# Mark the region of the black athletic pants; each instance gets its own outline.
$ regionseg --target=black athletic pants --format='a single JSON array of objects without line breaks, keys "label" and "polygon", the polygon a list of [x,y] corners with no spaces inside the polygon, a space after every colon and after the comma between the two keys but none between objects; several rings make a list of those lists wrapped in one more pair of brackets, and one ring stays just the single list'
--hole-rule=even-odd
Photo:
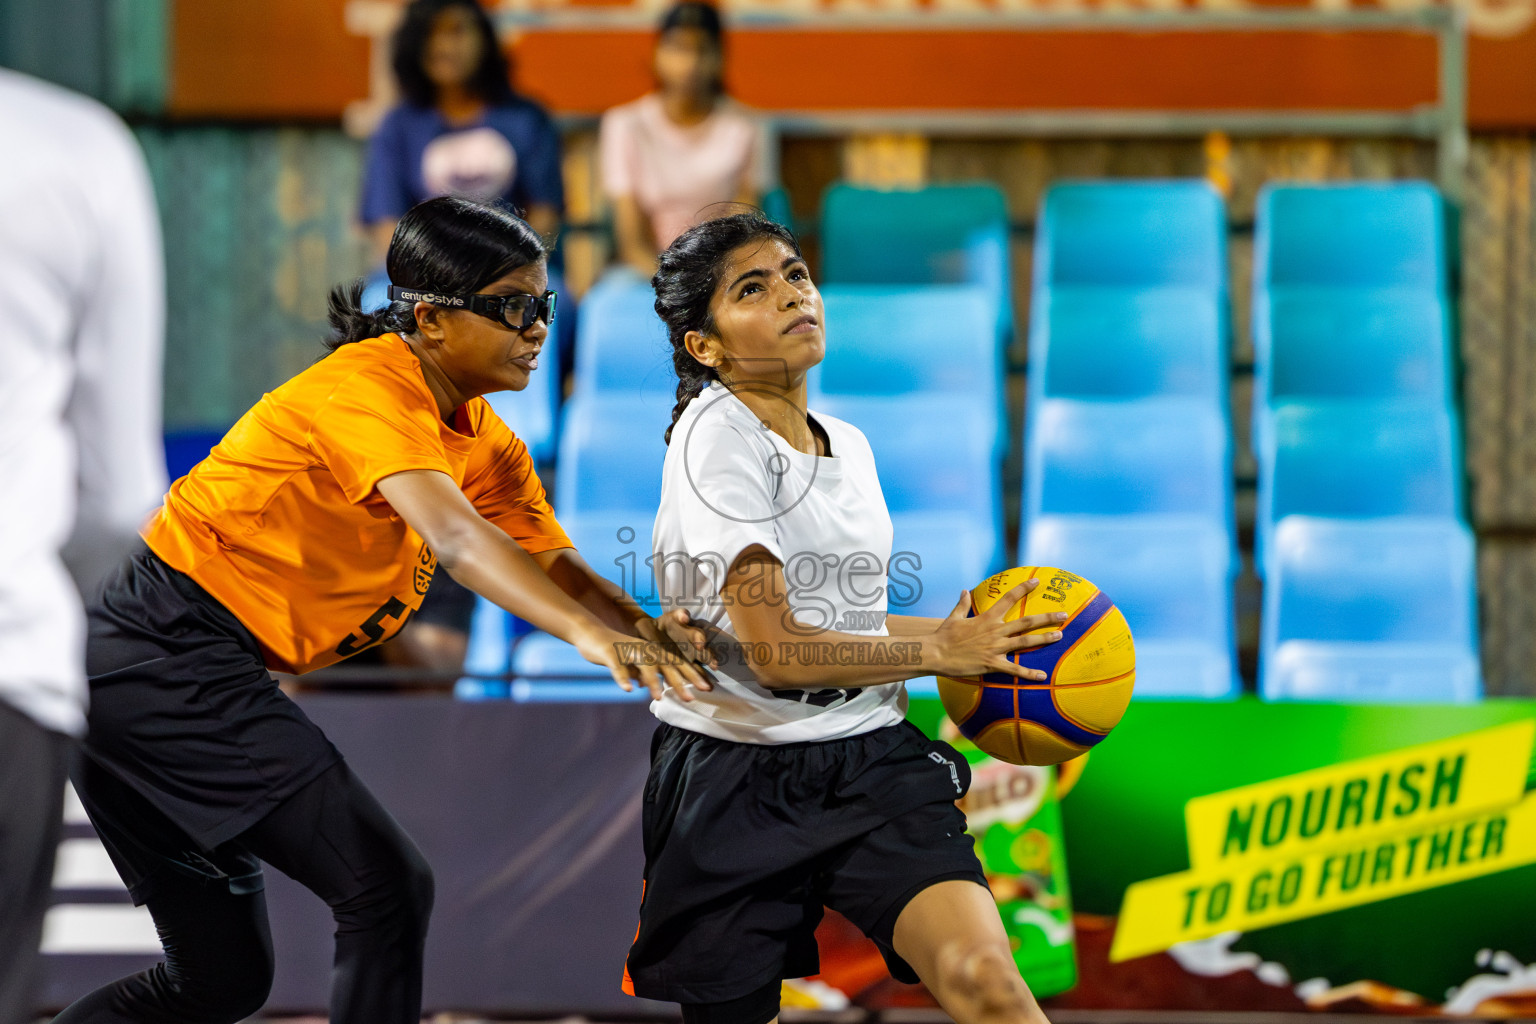
[{"label": "black athletic pants", "polygon": [[[336,946],[330,1019],[334,1024],[414,1024],[420,1020],[423,947],[433,896],[432,873],[416,846],[342,761],[333,765],[216,853],[216,861],[237,862],[244,852],[281,870],[326,900],[336,920]],[[273,953],[263,892],[256,886],[234,884],[226,874],[198,878],[188,865],[167,861],[137,888],[153,917],[165,949],[166,961],[146,972],[120,980],[80,999],[57,1018],[55,1024],[233,1024],[257,1012],[266,1000],[272,979]],[[137,815],[153,817],[160,827],[174,827],[126,785],[113,792],[113,781],[82,755],[75,764],[77,789],[111,794],[114,821]],[[92,816],[115,857],[140,858],[129,835],[114,837],[112,823]]]},{"label": "black athletic pants", "polygon": [[54,862],[61,831],[65,777],[71,740],[45,728],[0,700],[0,1024],[19,1024],[33,1020],[39,944],[43,920],[49,903]]}]

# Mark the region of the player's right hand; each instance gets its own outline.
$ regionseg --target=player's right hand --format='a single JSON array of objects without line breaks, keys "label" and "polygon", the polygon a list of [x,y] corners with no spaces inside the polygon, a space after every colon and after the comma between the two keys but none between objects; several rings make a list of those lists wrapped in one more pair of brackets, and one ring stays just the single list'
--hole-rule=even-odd
[{"label": "player's right hand", "polygon": [[604,627],[595,627],[577,640],[576,648],[588,662],[608,668],[616,684],[627,693],[633,690],[633,681],[637,680],[649,690],[653,699],[660,700],[669,688],[682,701],[693,701],[695,689],[707,690],[713,687],[698,665],[663,644],[623,634]]},{"label": "player's right hand", "polygon": [[1008,657],[1010,652],[1044,645],[1060,640],[1060,629],[1028,636],[1032,631],[1058,627],[1068,618],[1065,612],[1055,612],[1024,616],[1010,621],[1003,617],[1039,585],[1039,579],[1031,579],[1011,589],[986,610],[973,615],[971,592],[963,592],[955,608],[932,635],[936,674],[954,678],[971,678],[990,673],[1001,673],[1032,682],[1043,682],[1049,677],[1042,671],[1022,667]]}]

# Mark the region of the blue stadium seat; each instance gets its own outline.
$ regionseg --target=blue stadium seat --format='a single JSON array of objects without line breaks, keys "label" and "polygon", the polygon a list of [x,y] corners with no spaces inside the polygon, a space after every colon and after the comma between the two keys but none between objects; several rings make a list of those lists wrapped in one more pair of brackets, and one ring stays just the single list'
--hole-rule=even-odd
[{"label": "blue stadium seat", "polygon": [[1278,521],[1291,514],[1352,518],[1404,515],[1457,518],[1461,512],[1459,456],[1450,413],[1440,404],[1337,402],[1284,405],[1274,412],[1273,444],[1269,452],[1261,453],[1257,519],[1260,566],[1267,564],[1271,534]]},{"label": "blue stadium seat", "polygon": [[[597,571],[632,594],[651,615],[660,614],[659,596],[647,560],[650,556],[655,510],[654,506],[647,510],[622,511],[610,510],[562,515],[560,521],[585,561]],[[552,677],[568,680],[593,679],[612,681],[607,671],[584,660],[571,645],[549,634],[537,631],[521,639],[511,651],[511,670],[515,676]],[[512,697],[518,699],[517,683],[514,682]]]},{"label": "blue stadium seat", "polygon": [[979,392],[1001,390],[1002,361],[991,333],[989,301],[985,291],[974,285],[828,285],[822,289],[827,328],[827,353],[815,376],[818,391],[829,394],[902,394],[912,392],[930,392],[975,398]]},{"label": "blue stadium seat", "polygon": [[540,365],[532,374],[527,388],[520,392],[502,391],[489,394],[484,397],[495,412],[526,445],[534,462],[539,465],[547,465],[554,454],[560,390],[559,375],[552,345],[540,354]]},{"label": "blue stadium seat", "polygon": [[1341,399],[1409,399],[1454,410],[1452,390],[1450,298],[1429,290],[1396,288],[1325,288],[1301,286],[1272,289],[1254,327],[1256,349],[1266,355],[1258,361],[1254,414],[1255,451],[1267,449],[1273,407],[1287,402]]},{"label": "blue stadium seat", "polygon": [[561,517],[598,510],[641,511],[653,516],[660,500],[662,467],[666,452],[664,433],[670,421],[671,401],[659,401],[655,396],[625,397],[615,394],[575,397],[568,403],[558,450],[558,473],[555,490],[555,508]]},{"label": "blue stadium seat", "polygon": [[1132,399],[1156,396],[1202,397],[1218,408],[1226,408],[1230,369],[1225,338],[1224,293],[1212,289],[1181,286],[1133,288],[1063,285],[1037,289],[1031,311],[1029,398]]},{"label": "blue stadium seat", "polygon": [[771,190],[763,196],[761,207],[763,214],[769,219],[781,225],[795,229],[794,219],[788,194],[784,188],[780,187]]},{"label": "blue stadium seat", "polygon": [[1481,697],[1473,539],[1467,527],[1450,519],[1393,518],[1364,520],[1334,520],[1290,515],[1275,530],[1261,634],[1260,691],[1263,698],[1372,702],[1468,702]]},{"label": "blue stadium seat", "polygon": [[813,406],[830,396],[896,396],[914,393],[942,394],[955,403],[991,403],[994,413],[989,443],[1000,459],[1006,435],[1006,405],[1003,354],[993,330],[991,302],[985,291],[974,285],[827,285],[822,291],[827,329],[826,358],[810,373],[810,401]]},{"label": "blue stadium seat", "polygon": [[[544,703],[567,702],[585,703],[604,702],[641,702],[650,700],[649,691],[637,683],[630,692],[622,691],[607,674],[600,678],[544,679],[516,679],[511,682],[509,696],[513,701],[528,703],[540,702]],[[574,653],[574,649],[560,643],[564,648]],[[530,637],[528,642],[539,638]]]},{"label": "blue stadium seat", "polygon": [[1241,686],[1236,666],[1230,536],[1220,525],[1196,519],[1149,516],[1044,516],[1030,525],[1021,556],[1022,564],[1061,567],[1085,577],[1103,590],[1123,612],[1135,638],[1137,664],[1136,697],[1219,699],[1238,696]]},{"label": "blue stadium seat", "polygon": [[991,296],[999,340],[1011,336],[1012,326],[1008,209],[1003,193],[990,183],[929,186],[920,190],[884,191],[836,183],[824,195],[822,211],[822,280],[828,284],[976,284]]},{"label": "blue stadium seat", "polygon": [[174,481],[185,475],[198,463],[204,460],[221,441],[226,430],[212,431],[175,431],[164,434],[163,443],[168,479]]},{"label": "blue stadium seat", "polygon": [[966,586],[973,586],[998,566],[1002,557],[1002,517],[1000,468],[988,441],[995,420],[991,408],[957,402],[952,396],[918,394],[903,396],[821,396],[816,408],[860,428],[870,443],[886,503],[893,516],[910,512],[961,514],[987,545],[986,570]]},{"label": "blue stadium seat", "polygon": [[1025,454],[1024,524],[1026,528],[1044,514],[1126,514],[1186,515],[1199,517],[1230,532],[1233,512],[1230,434],[1223,413],[1204,399],[1160,398],[1121,402],[1046,400],[1031,414]]},{"label": "blue stadium seat", "polygon": [[997,539],[993,526],[967,511],[944,511],[912,512],[892,511],[893,541],[887,609],[890,614],[935,617],[945,617],[952,611],[961,592],[973,588],[1000,569]]},{"label": "blue stadium seat", "polygon": [[1069,183],[1052,186],[1044,199],[1038,223],[1033,271],[1035,289],[1074,286],[1133,288],[1183,286],[1220,294],[1226,291],[1226,224],[1222,199],[1208,183],[1198,180]]},{"label": "blue stadium seat", "polygon": [[675,400],[676,378],[666,329],[654,310],[654,294],[649,285],[635,276],[611,275],[592,288],[584,299],[577,331],[574,393],[579,396],[599,393],[637,396],[659,394],[670,403]]},{"label": "blue stadium seat", "polygon": [[1319,398],[1411,398],[1450,405],[1450,311],[1447,299],[1429,291],[1401,289],[1348,289],[1288,288],[1273,294],[1265,320],[1255,326],[1271,352],[1265,396],[1269,404]]},{"label": "blue stadium seat", "polygon": [[[559,467],[554,489],[554,504],[558,518],[586,562],[631,592],[654,615],[660,606],[645,558],[649,556],[654,518],[660,499],[661,472],[666,450],[662,435],[670,419],[671,402],[661,403],[652,397],[611,394],[575,396],[567,406],[559,450]],[[555,672],[550,666],[565,665],[573,679],[601,672],[586,662],[567,643],[537,631],[522,638],[512,650],[510,667],[513,674]],[[502,644],[510,642],[509,617],[482,599],[477,604],[475,625],[485,633],[468,664],[473,671],[492,672]],[[461,681],[459,693],[473,693],[474,680]]]},{"label": "blue stadium seat", "polygon": [[1445,212],[1439,193],[1425,182],[1330,184],[1326,185],[1270,185],[1262,189],[1257,203],[1254,277],[1256,290],[1297,285],[1325,287],[1407,287],[1444,295],[1448,284]]}]

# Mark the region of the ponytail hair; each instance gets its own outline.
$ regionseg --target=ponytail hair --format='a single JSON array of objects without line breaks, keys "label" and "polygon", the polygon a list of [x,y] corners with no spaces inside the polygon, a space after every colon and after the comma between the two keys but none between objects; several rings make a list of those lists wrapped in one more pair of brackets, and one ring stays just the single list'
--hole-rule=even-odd
[{"label": "ponytail hair", "polygon": [[700,364],[688,351],[684,339],[691,330],[710,335],[715,329],[710,307],[731,253],[752,241],[780,240],[800,256],[800,247],[792,232],[755,211],[706,221],[681,234],[658,258],[658,269],[651,282],[656,294],[654,309],[667,328],[678,382],[672,420],[663,437],[669,445],[673,430],[688,405],[709,383],[719,378],[717,369]]},{"label": "ponytail hair", "polygon": [[[393,285],[448,294],[473,294],[519,268],[545,260],[548,251],[542,239],[525,221],[506,210],[453,197],[437,197],[416,205],[401,218],[390,243],[386,264],[387,276]],[[328,317],[333,333],[323,342],[330,353],[345,345],[391,332],[406,334],[417,329],[413,302],[394,301],[372,312],[362,309],[363,280],[335,286],[330,292]]]}]

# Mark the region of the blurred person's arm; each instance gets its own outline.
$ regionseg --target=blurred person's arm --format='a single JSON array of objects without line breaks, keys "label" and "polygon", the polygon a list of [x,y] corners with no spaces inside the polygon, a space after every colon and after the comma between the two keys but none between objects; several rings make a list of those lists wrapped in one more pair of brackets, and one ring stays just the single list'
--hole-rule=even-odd
[{"label": "blurred person's arm", "polygon": [[752,116],[753,128],[752,141],[735,198],[736,202],[759,207],[763,198],[776,184],[777,170],[773,137],[765,121]]},{"label": "blurred person's arm", "polygon": [[620,261],[633,268],[648,281],[656,272],[658,251],[648,218],[633,195],[620,195],[612,198],[613,208],[616,255]]},{"label": "blurred person's arm", "polygon": [[561,226],[561,214],[554,206],[540,204],[528,206],[524,219],[535,232],[552,244]]},{"label": "blurred person's arm", "polygon": [[98,151],[80,155],[94,164],[99,190],[90,198],[100,260],[82,299],[74,342],[75,383],[65,415],[78,445],[78,506],[75,530],[61,554],[82,590],[87,592],[138,543],[138,532],[149,512],[163,497],[167,485],[161,425],[162,364],[165,310],[163,261],[157,207],[144,156],[127,128],[119,124],[116,134],[103,136]]},{"label": "blurred person's arm", "polygon": [[360,195],[359,219],[369,234],[372,245],[371,255],[375,264],[382,265],[396,225],[400,217],[413,205],[407,174],[408,155],[404,151],[404,141],[397,112],[393,112],[385,118],[369,141]]},{"label": "blurred person's arm", "polygon": [[612,207],[614,226],[615,256],[618,261],[631,266],[648,281],[656,271],[658,248],[647,216],[636,198],[636,148],[627,111],[622,107],[604,114],[599,129],[599,159],[602,188]]},{"label": "blurred person's arm", "polygon": [[534,144],[521,158],[523,166],[518,172],[526,202],[525,220],[539,234],[553,244],[561,226],[565,207],[565,200],[560,137],[552,120],[540,109]]},{"label": "blurred person's arm", "polygon": [[370,257],[375,265],[383,266],[396,228],[399,222],[398,218],[389,218],[368,225],[366,229],[369,235],[371,248]]},{"label": "blurred person's arm", "polygon": [[885,624],[888,634],[894,636],[904,636],[930,633],[937,629],[944,620],[935,618],[887,614]]}]

